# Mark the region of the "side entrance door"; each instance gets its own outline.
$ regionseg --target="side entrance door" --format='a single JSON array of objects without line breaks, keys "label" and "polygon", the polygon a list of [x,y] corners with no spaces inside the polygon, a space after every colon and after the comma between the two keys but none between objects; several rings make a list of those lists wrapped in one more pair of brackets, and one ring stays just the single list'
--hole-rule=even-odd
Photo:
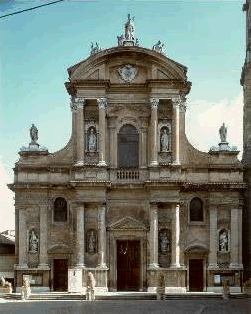
[{"label": "side entrance door", "polygon": [[189,262],[189,291],[203,291],[203,259],[190,259]]},{"label": "side entrance door", "polygon": [[118,240],[117,243],[117,291],[139,291],[140,261],[140,241],[136,241]]},{"label": "side entrance door", "polygon": [[54,291],[67,291],[68,289],[68,260],[66,259],[54,259]]}]

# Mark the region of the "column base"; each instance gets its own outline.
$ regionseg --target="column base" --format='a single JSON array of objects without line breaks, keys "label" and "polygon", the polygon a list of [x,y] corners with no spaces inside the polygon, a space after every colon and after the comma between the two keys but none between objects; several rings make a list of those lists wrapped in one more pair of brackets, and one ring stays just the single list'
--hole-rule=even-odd
[{"label": "column base", "polygon": [[38,269],[41,270],[50,270],[50,269],[49,265],[45,263],[41,263],[40,265],[39,263]]},{"label": "column base", "polygon": [[86,267],[84,263],[77,263],[74,267],[74,268],[79,269],[86,269]]},{"label": "column base", "polygon": [[241,263],[230,263],[229,268],[230,269],[244,270],[243,269],[243,264]]},{"label": "column base", "polygon": [[180,161],[178,160],[176,160],[171,164],[176,165],[180,165]]},{"label": "column base", "polygon": [[73,166],[78,167],[84,166],[84,162],[83,161],[79,161]]},{"label": "column base", "polygon": [[106,264],[104,263],[100,263],[102,264],[98,264],[97,269],[100,270],[108,270],[108,268]]},{"label": "column base", "polygon": [[183,264],[183,266],[178,263],[174,263],[176,264],[172,264],[170,267],[170,269],[185,269],[183,268],[187,269],[186,268]]},{"label": "column base", "polygon": [[24,270],[28,269],[28,265],[26,264],[18,264],[13,267],[17,270],[21,270],[26,269]]},{"label": "column base", "polygon": [[153,263],[149,265],[148,269],[151,270],[158,270],[159,269],[159,265],[157,263]]},{"label": "column base", "polygon": [[151,162],[150,166],[158,166],[158,164],[159,166],[158,161],[154,160],[152,161]]},{"label": "column base", "polygon": [[210,265],[209,263],[207,270],[218,270],[219,268],[218,264],[216,263],[211,263]]},{"label": "column base", "polygon": [[99,161],[98,166],[107,166],[106,162],[102,160],[103,161]]}]

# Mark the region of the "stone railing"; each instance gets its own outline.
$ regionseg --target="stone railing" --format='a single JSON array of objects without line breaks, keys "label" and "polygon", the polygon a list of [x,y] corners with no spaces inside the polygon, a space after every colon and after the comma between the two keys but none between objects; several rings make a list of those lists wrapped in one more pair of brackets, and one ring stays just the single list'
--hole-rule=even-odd
[{"label": "stone railing", "polygon": [[139,182],[146,181],[148,177],[148,171],[145,169],[126,169],[120,168],[122,169],[111,169],[110,172],[110,180],[113,182]]}]

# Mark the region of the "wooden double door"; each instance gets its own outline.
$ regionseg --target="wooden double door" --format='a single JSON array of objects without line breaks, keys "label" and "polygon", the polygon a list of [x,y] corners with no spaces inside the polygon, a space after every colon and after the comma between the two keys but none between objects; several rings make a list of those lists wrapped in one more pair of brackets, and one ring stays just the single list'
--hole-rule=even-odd
[{"label": "wooden double door", "polygon": [[140,241],[136,241],[118,240],[117,243],[117,291],[138,291],[140,282]]}]

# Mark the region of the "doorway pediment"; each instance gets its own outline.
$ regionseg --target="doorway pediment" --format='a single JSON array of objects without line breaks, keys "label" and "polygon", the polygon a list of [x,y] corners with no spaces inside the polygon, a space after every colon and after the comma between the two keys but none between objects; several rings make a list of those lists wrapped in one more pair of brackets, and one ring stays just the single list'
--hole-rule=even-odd
[{"label": "doorway pediment", "polygon": [[130,229],[139,230],[147,230],[147,227],[141,222],[136,219],[133,218],[129,216],[124,218],[123,218],[111,224],[109,227],[110,230],[126,230]]}]

